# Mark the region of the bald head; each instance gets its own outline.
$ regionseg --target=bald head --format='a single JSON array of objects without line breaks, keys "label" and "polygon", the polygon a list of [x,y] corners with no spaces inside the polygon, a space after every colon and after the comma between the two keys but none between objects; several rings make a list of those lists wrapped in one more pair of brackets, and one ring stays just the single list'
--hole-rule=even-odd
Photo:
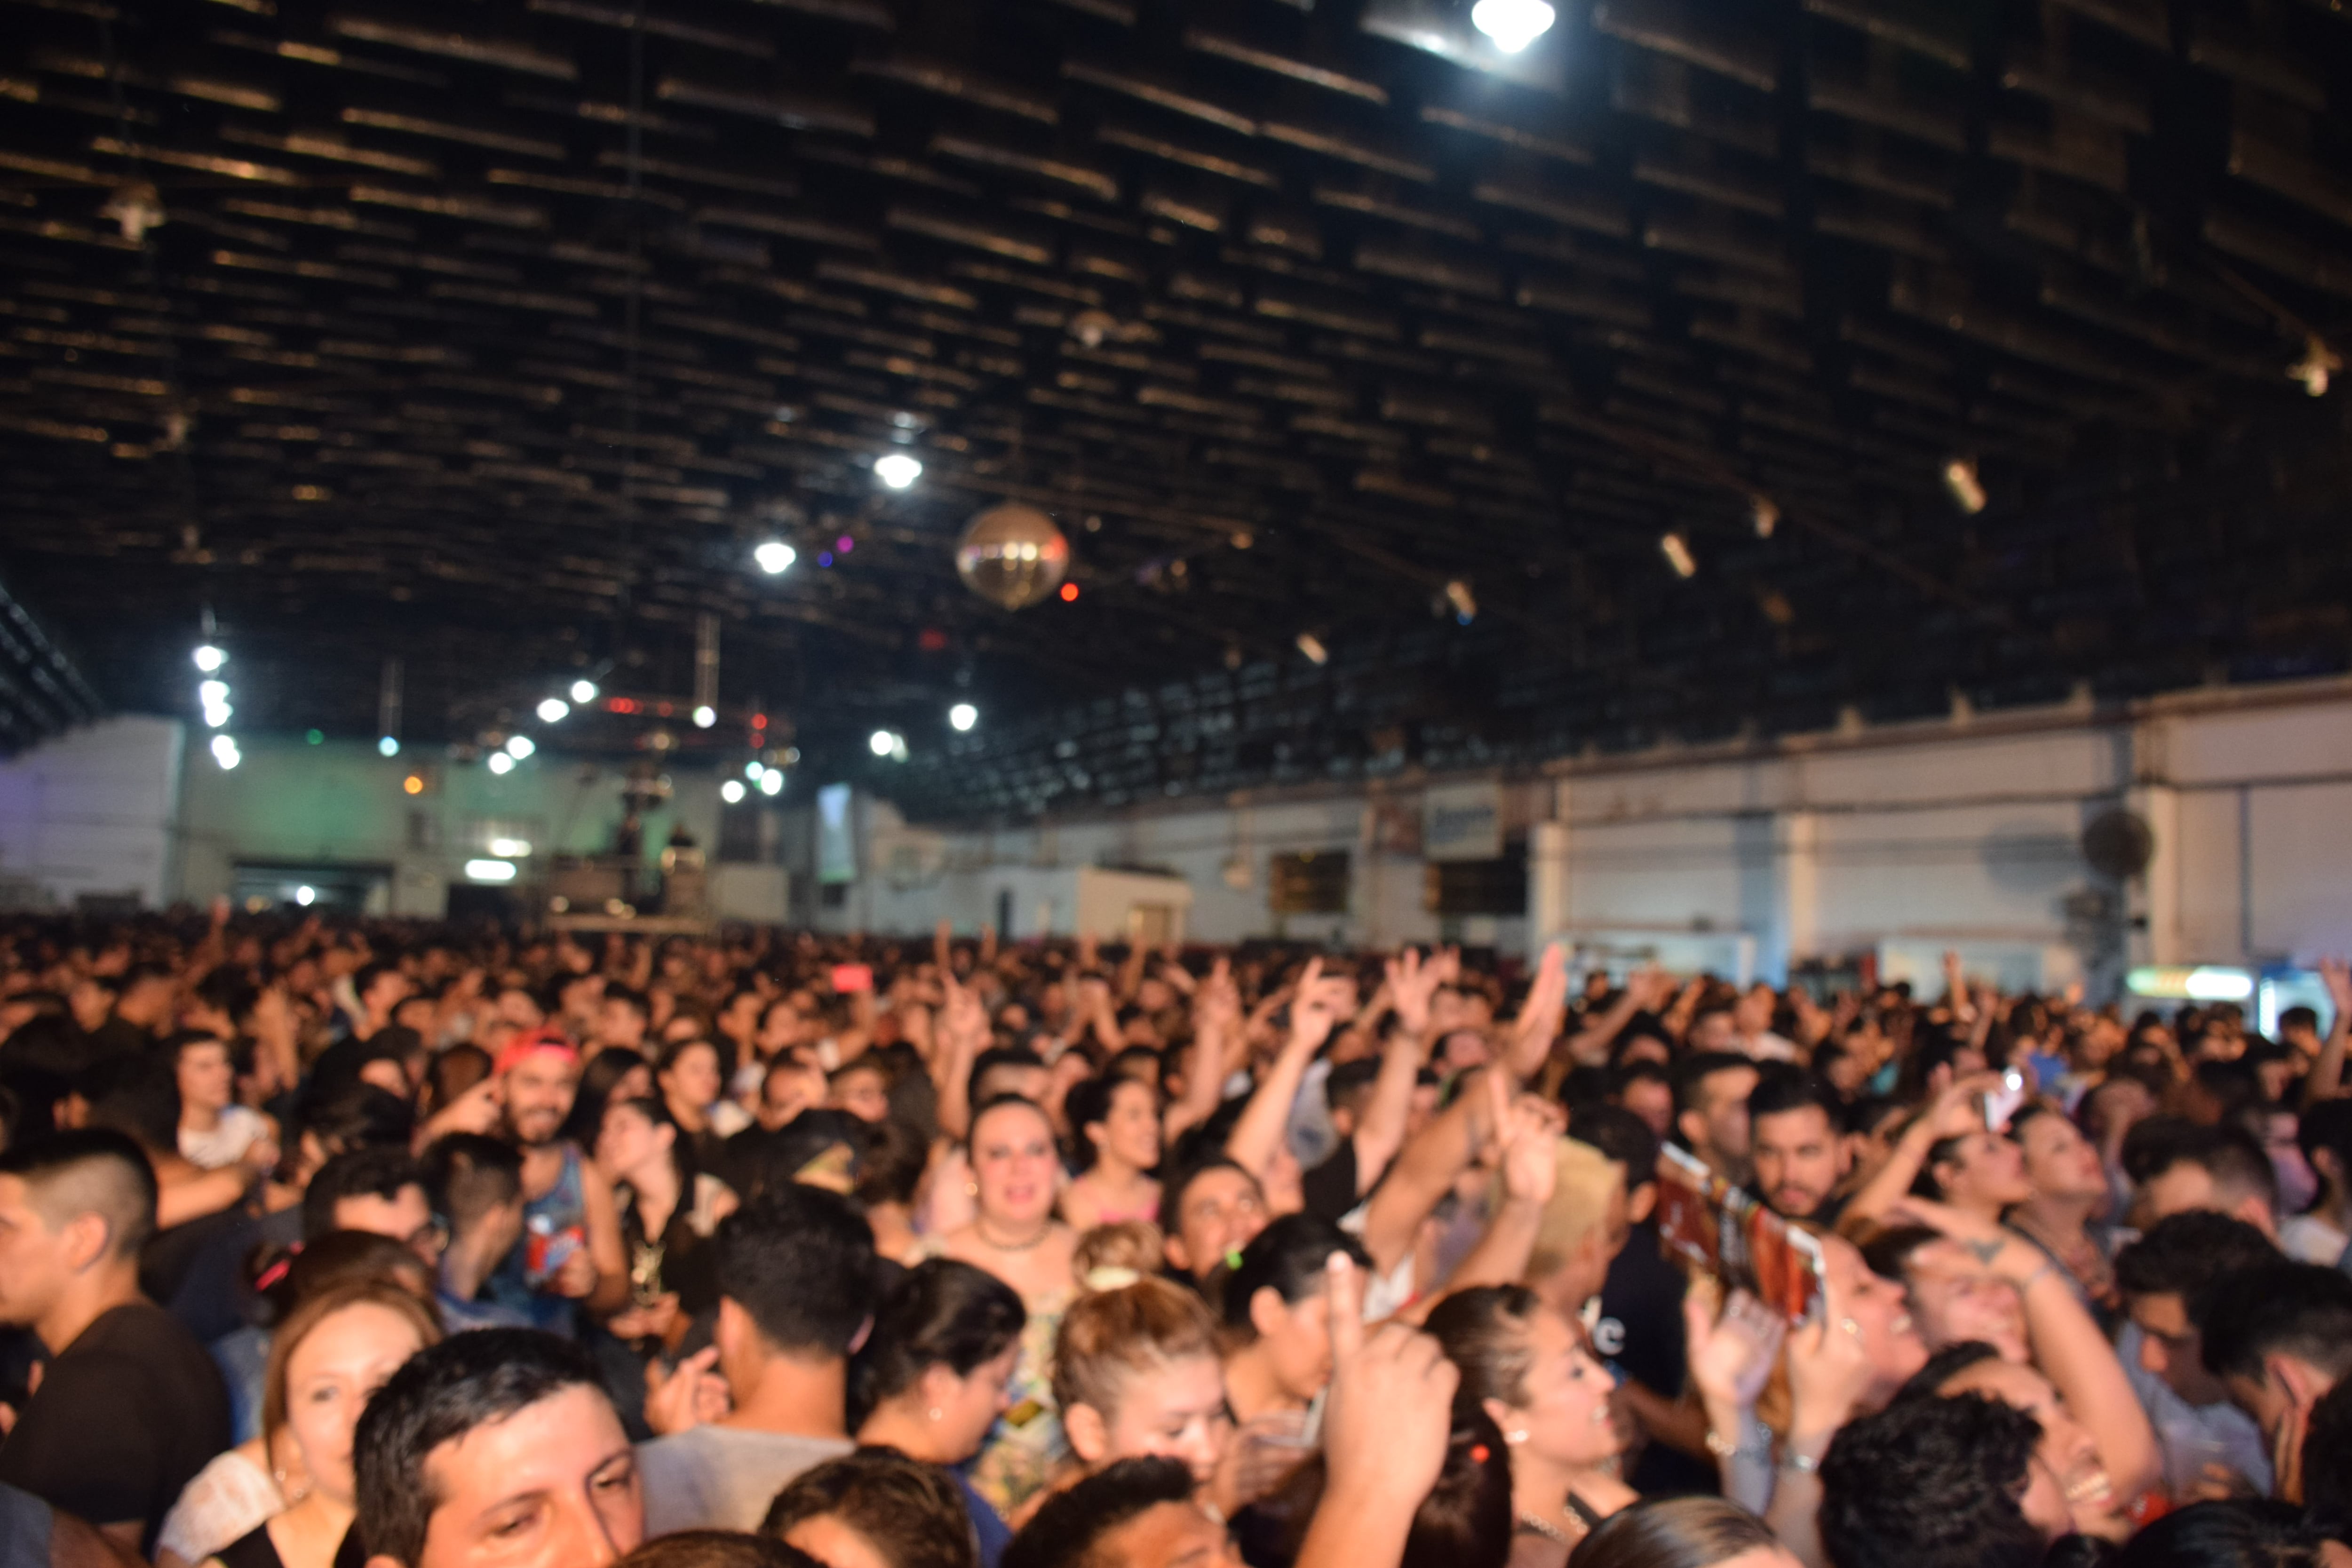
[{"label": "bald head", "polygon": [[64,1132],[0,1154],[0,1177],[13,1177],[23,1184],[26,1203],[53,1234],[83,1215],[95,1215],[105,1226],[110,1255],[119,1259],[134,1256],[154,1230],[158,1193],[152,1168],[136,1142],[121,1132],[91,1129]]}]

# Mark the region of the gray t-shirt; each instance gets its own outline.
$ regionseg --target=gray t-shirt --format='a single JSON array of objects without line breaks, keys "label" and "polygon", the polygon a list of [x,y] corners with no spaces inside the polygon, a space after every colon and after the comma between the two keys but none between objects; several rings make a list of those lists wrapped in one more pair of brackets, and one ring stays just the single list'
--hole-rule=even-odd
[{"label": "gray t-shirt", "polygon": [[798,1475],[824,1460],[852,1452],[851,1441],[705,1426],[641,1444],[636,1450],[641,1472],[647,1540],[682,1530],[701,1528],[756,1532],[777,1492]]}]

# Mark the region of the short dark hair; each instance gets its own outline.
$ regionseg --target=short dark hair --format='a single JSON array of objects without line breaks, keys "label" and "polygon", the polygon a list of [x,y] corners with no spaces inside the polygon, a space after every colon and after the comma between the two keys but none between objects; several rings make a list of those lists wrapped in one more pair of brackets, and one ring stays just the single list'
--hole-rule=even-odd
[{"label": "short dark hair", "polygon": [[1839,1132],[1843,1105],[1833,1089],[1812,1073],[1791,1063],[1772,1062],[1760,1064],[1759,1082],[1749,1095],[1748,1104],[1751,1125],[1764,1116],[1788,1113],[1810,1107],[1820,1109],[1832,1135]]},{"label": "short dark hair", "polygon": [[980,1093],[981,1087],[989,1074],[1002,1068],[1044,1068],[1049,1065],[1034,1051],[1024,1047],[994,1047],[980,1052],[975,1058],[967,1080],[967,1100],[977,1110],[983,1097]]},{"label": "short dark hair", "polygon": [[1019,1294],[987,1271],[961,1261],[935,1257],[914,1267],[889,1289],[876,1315],[873,1330],[857,1358],[853,1383],[853,1402],[862,1415],[915,1385],[928,1367],[944,1363],[960,1378],[1018,1343],[1027,1314]]},{"label": "short dark hair", "polygon": [[373,1084],[355,1082],[316,1100],[307,1100],[298,1111],[299,1133],[315,1136],[323,1151],[330,1155],[369,1145],[391,1145],[407,1149],[415,1128],[415,1110],[408,1101]]},{"label": "short dark hair", "polygon": [[2170,1512],[2140,1530],[2112,1560],[2116,1568],[2316,1568],[2326,1560],[2322,1551],[2326,1533],[2292,1504],[2266,1498],[2197,1503]]},{"label": "short dark hair", "polygon": [[1692,1108],[1706,1079],[1720,1073],[1740,1068],[1756,1069],[1759,1064],[1748,1057],[1730,1052],[1697,1052],[1677,1065],[1675,1074],[1675,1108],[1678,1112]]},{"label": "short dark hair", "polygon": [[2153,1226],[2117,1254],[2115,1264],[2117,1287],[2127,1295],[2179,1294],[2191,1323],[2201,1321],[2209,1291],[2222,1278],[2284,1261],[2277,1248],[2260,1229],[2242,1220],[2213,1211],[2195,1210],[2170,1215]]},{"label": "short dark hair", "polygon": [[2152,1168],[2142,1181],[2153,1180],[2182,1163],[2198,1165],[2210,1175],[2218,1200],[2233,1205],[2249,1196],[2259,1196],[2273,1216],[2279,1210],[2277,1175],[2263,1145],[2246,1129],[2228,1123],[2195,1129],[2163,1146]]},{"label": "short dark hair", "polygon": [[1360,1110],[1380,1079],[1383,1063],[1376,1058],[1365,1058],[1334,1065],[1324,1083],[1324,1099],[1328,1110]]},{"label": "short dark hair", "polygon": [[1990,1398],[1967,1395],[1903,1400],[1842,1427],[1821,1462],[1818,1524],[1828,1556],[1837,1568],[2036,1568],[2046,1548],[2040,1531],[2025,1519],[2020,1505],[2042,1429],[2033,1416]]},{"label": "short dark hair", "polygon": [[2293,1354],[2338,1379],[2352,1370],[2352,1279],[2329,1267],[2284,1262],[2242,1271],[2217,1281],[2207,1295],[2201,1352],[2207,1369],[2218,1375],[2263,1379],[2265,1358],[2274,1353]]},{"label": "short dark hair", "polygon": [[368,1146],[340,1153],[328,1160],[312,1177],[303,1195],[302,1216],[305,1239],[313,1238],[339,1227],[334,1219],[335,1205],[343,1198],[370,1196],[394,1201],[403,1188],[415,1185],[422,1194],[428,1191],[428,1176],[423,1165],[401,1147]]},{"label": "short dark hair", "polygon": [[440,1502],[425,1467],[432,1452],[485,1425],[504,1419],[579,1384],[604,1394],[601,1371],[590,1352],[572,1342],[536,1330],[495,1328],[457,1334],[411,1358],[369,1399],[352,1438],[359,1531],[371,1552],[418,1568],[432,1518]]},{"label": "short dark hair", "polygon": [[644,1542],[614,1563],[612,1568],[827,1568],[809,1554],[782,1541],[724,1530],[700,1529],[676,1531]]},{"label": "short dark hair", "polygon": [[1894,1397],[1897,1400],[1941,1396],[1946,1383],[1972,1367],[2000,1359],[1999,1350],[1983,1341],[1960,1341],[1943,1346],[1930,1354],[1921,1369],[1904,1384]]},{"label": "short dark hair", "polygon": [[1570,1555],[1570,1568],[1709,1568],[1739,1555],[1779,1548],[1780,1543],[1769,1526],[1748,1510],[1717,1497],[1695,1496],[1643,1500],[1622,1510],[1595,1526]]},{"label": "short dark hair", "polygon": [[1167,1503],[1190,1503],[1196,1484],[1186,1464],[1165,1457],[1121,1460],[1049,1498],[1004,1550],[998,1568],[1088,1568],[1102,1539],[1153,1508]]},{"label": "short dark hair", "polygon": [[1244,1247],[1222,1286],[1222,1320],[1229,1329],[1246,1329],[1251,1325],[1250,1302],[1259,1289],[1272,1288],[1285,1303],[1295,1303],[1315,1295],[1328,1283],[1328,1261],[1333,1253],[1345,1253],[1360,1269],[1370,1269],[1370,1258],[1358,1239],[1320,1216],[1301,1213],[1283,1215],[1270,1224]]},{"label": "short dark hair", "polygon": [[761,1534],[781,1540],[793,1525],[811,1518],[829,1514],[864,1538],[891,1568],[977,1568],[978,1548],[974,1527],[959,1489],[944,1470],[914,1460],[895,1448],[866,1447],[800,1473],[776,1494],[761,1525]]},{"label": "short dark hair", "polygon": [[1570,1136],[1597,1149],[1608,1159],[1624,1167],[1627,1191],[1631,1194],[1655,1181],[1660,1141],[1645,1121],[1622,1106],[1605,1102],[1580,1103],[1570,1115]]},{"label": "short dark hair", "polygon": [[493,1208],[513,1201],[521,1192],[522,1156],[520,1150],[502,1140],[477,1133],[450,1133],[427,1147],[423,1159],[427,1192],[435,1211],[455,1232],[467,1230]]},{"label": "short dark hair", "polygon": [[2339,1383],[2315,1404],[2307,1418],[2301,1459],[2304,1502],[2314,1517],[2340,1533],[2352,1524],[2352,1379]]},{"label": "short dark hair", "polygon": [[29,1203],[51,1231],[82,1214],[96,1214],[106,1223],[113,1258],[133,1258],[155,1229],[158,1187],[152,1163],[138,1143],[124,1133],[109,1129],[90,1128],[54,1133],[7,1150],[0,1158],[0,1175],[16,1176],[26,1185]]},{"label": "short dark hair", "polygon": [[723,1220],[714,1238],[719,1294],[742,1307],[763,1339],[780,1352],[827,1358],[846,1356],[851,1342],[875,1309],[875,1254],[871,1229],[848,1199],[818,1188],[790,1183],[769,1188]]}]

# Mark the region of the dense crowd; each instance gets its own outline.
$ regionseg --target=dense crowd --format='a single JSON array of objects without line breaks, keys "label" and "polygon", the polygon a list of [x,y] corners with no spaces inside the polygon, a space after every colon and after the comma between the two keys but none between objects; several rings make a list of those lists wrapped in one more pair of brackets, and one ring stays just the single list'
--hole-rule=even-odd
[{"label": "dense crowd", "polygon": [[1558,948],[1538,961],[998,942],[992,933],[905,942],[760,931],[658,939],[226,917],[0,925],[0,1563],[211,1568],[2288,1568],[2346,1560],[2352,1512],[2352,1099],[2342,1092],[2352,974],[2327,965],[2331,1016],[2290,1010],[2267,1038],[2229,1005],[2143,1013],[1983,987],[1949,962],[1943,986],[1822,994],[1646,972],[1572,979]]}]

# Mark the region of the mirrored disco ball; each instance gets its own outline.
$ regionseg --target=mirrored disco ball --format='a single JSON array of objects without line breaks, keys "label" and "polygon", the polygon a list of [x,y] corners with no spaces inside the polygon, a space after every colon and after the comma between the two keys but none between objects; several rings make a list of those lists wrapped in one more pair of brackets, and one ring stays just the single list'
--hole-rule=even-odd
[{"label": "mirrored disco ball", "polygon": [[1049,517],[1034,507],[1020,503],[1008,503],[985,510],[971,519],[959,542],[955,558],[960,577],[977,594],[1007,609],[1017,610],[1048,597],[1063,583],[1070,563],[1068,542]]}]

